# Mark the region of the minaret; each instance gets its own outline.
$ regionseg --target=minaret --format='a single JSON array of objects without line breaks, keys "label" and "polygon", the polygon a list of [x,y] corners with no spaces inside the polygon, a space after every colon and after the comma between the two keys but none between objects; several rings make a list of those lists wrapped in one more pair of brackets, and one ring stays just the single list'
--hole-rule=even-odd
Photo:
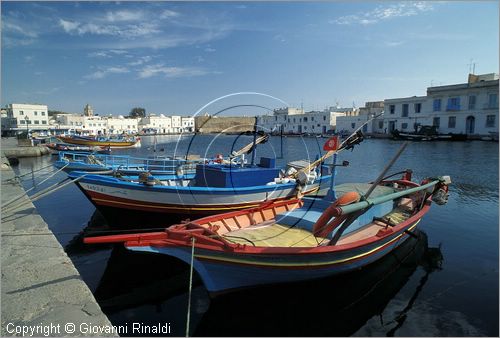
[{"label": "minaret", "polygon": [[86,104],[84,108],[84,116],[93,116],[93,111],[92,107],[88,104]]}]

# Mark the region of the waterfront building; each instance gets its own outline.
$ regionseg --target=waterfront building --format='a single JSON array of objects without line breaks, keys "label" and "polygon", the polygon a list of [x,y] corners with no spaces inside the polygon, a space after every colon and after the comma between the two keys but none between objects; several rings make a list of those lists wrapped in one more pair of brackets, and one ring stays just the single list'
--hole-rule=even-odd
[{"label": "waterfront building", "polygon": [[194,132],[195,122],[195,121],[194,117],[181,117],[181,121],[182,129],[183,132]]},{"label": "waterfront building", "polygon": [[158,116],[154,114],[149,115],[141,118],[138,122],[138,130],[139,132],[147,130],[156,133],[172,133],[172,117],[161,114]]},{"label": "waterfront building", "polygon": [[27,104],[14,103],[6,105],[5,116],[2,116],[2,135],[5,131],[9,131],[13,133],[25,130],[49,130],[49,121],[47,105],[33,104]]},{"label": "waterfront building", "polygon": [[180,133],[182,130],[182,121],[181,116],[171,116],[172,122],[172,132],[175,133]]},{"label": "waterfront building", "polygon": [[321,111],[314,111],[306,112],[302,109],[289,107],[276,109],[273,111],[273,115],[264,115],[260,117],[259,124],[263,130],[278,132],[282,131],[286,134],[323,134],[332,133],[336,127],[338,117],[348,114],[356,114],[357,108],[342,108],[338,106],[333,106]]},{"label": "waterfront building", "polygon": [[[360,107],[359,110],[355,111],[344,116],[340,116],[336,119],[337,124],[336,128],[337,132],[344,134],[350,134],[363,125],[362,132],[369,134],[373,133],[373,129],[374,123],[366,123],[368,120],[384,111],[384,101],[375,101],[371,102],[366,102],[364,107]],[[381,119],[378,121],[382,121]]]},{"label": "waterfront building", "polygon": [[111,116],[106,117],[108,131],[107,129],[107,134],[136,134],[139,130],[138,123],[140,119],[134,118],[127,118],[121,115],[117,117]]},{"label": "waterfront building", "polygon": [[412,132],[421,125],[436,126],[440,133],[449,133],[466,134],[473,139],[499,132],[498,126],[499,110],[498,101],[499,85],[498,74],[491,73],[480,75],[469,74],[467,83],[440,86],[428,87],[426,96],[417,96],[389,99],[384,100],[385,113],[383,117],[372,121],[373,133],[389,134],[396,129],[403,132]]}]

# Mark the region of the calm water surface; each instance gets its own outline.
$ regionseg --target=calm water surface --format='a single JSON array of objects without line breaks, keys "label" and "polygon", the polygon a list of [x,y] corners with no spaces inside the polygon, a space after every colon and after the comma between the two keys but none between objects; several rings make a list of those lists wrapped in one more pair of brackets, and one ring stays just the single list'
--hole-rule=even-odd
[{"label": "calm water surface", "polygon": [[[369,268],[341,277],[295,284],[261,287],[210,299],[200,281],[196,280],[193,294],[191,329],[192,335],[281,335],[440,336],[499,335],[498,267],[499,263],[498,143],[474,141],[464,142],[411,143],[393,167],[392,172],[412,168],[417,181],[429,176],[451,175],[453,183],[450,187],[450,198],[446,207],[434,205],[419,225],[421,232],[419,240],[411,240],[404,248]],[[81,243],[82,230],[102,227],[105,222],[76,186],[71,185],[35,203],[39,212],[54,232],[102,307],[114,325],[130,325],[135,322],[154,324],[170,322],[171,335],[185,335],[188,273],[185,265],[170,258],[128,252],[119,246],[86,246]],[[136,155],[183,155],[187,153],[207,156],[234,151],[252,140],[249,136],[203,136],[192,137],[160,136],[154,152],[154,137],[142,137],[142,147],[114,152]],[[350,166],[339,170],[336,183],[369,181],[374,179],[396,152],[401,143],[393,141],[368,139],[352,151],[345,151],[339,155],[339,160],[349,160]],[[283,159],[277,160],[280,164],[299,159],[315,159],[325,139],[288,137],[283,139]],[[17,170],[22,174],[50,164],[51,158],[22,159]],[[258,148],[257,156],[281,156],[280,138],[276,137]],[[27,189],[44,178],[38,174],[25,176],[23,183]],[[59,173],[38,189],[66,178],[65,174]]]}]

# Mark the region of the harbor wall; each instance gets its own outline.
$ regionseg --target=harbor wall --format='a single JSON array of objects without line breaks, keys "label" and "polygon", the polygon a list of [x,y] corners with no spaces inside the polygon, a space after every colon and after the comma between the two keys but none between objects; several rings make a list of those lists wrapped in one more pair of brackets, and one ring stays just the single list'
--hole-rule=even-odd
[{"label": "harbor wall", "polygon": [[116,332],[89,332],[81,330],[90,324],[110,329],[112,325],[99,306],[93,295],[59,242],[28,197],[6,158],[2,153],[1,162],[1,196],[2,210],[1,233],[1,336],[117,336]]},{"label": "harbor wall", "polygon": [[195,128],[196,132],[203,133],[237,133],[249,131],[253,131],[255,122],[255,117],[225,117],[203,116],[195,117]]}]

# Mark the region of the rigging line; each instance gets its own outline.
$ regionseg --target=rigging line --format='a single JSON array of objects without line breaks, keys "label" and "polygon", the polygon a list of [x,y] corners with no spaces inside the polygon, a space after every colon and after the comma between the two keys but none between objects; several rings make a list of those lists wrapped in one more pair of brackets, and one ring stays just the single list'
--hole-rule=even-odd
[{"label": "rigging line", "polygon": [[40,191],[36,193],[31,196],[26,195],[26,191],[22,194],[15,197],[2,205],[2,209],[7,208],[8,208],[9,205],[23,197],[26,196],[29,198],[36,196],[50,190],[50,188],[54,187],[59,184],[70,178],[65,178],[65,179],[48,187],[43,189]]},{"label": "rigging line", "polygon": [[51,163],[50,165],[43,167],[33,171],[29,172],[26,173],[21,175],[17,175],[13,177],[2,181],[2,183],[7,182],[11,180],[15,180],[16,178],[20,178],[30,174],[32,174],[39,171],[46,169],[53,166],[52,165]]}]

